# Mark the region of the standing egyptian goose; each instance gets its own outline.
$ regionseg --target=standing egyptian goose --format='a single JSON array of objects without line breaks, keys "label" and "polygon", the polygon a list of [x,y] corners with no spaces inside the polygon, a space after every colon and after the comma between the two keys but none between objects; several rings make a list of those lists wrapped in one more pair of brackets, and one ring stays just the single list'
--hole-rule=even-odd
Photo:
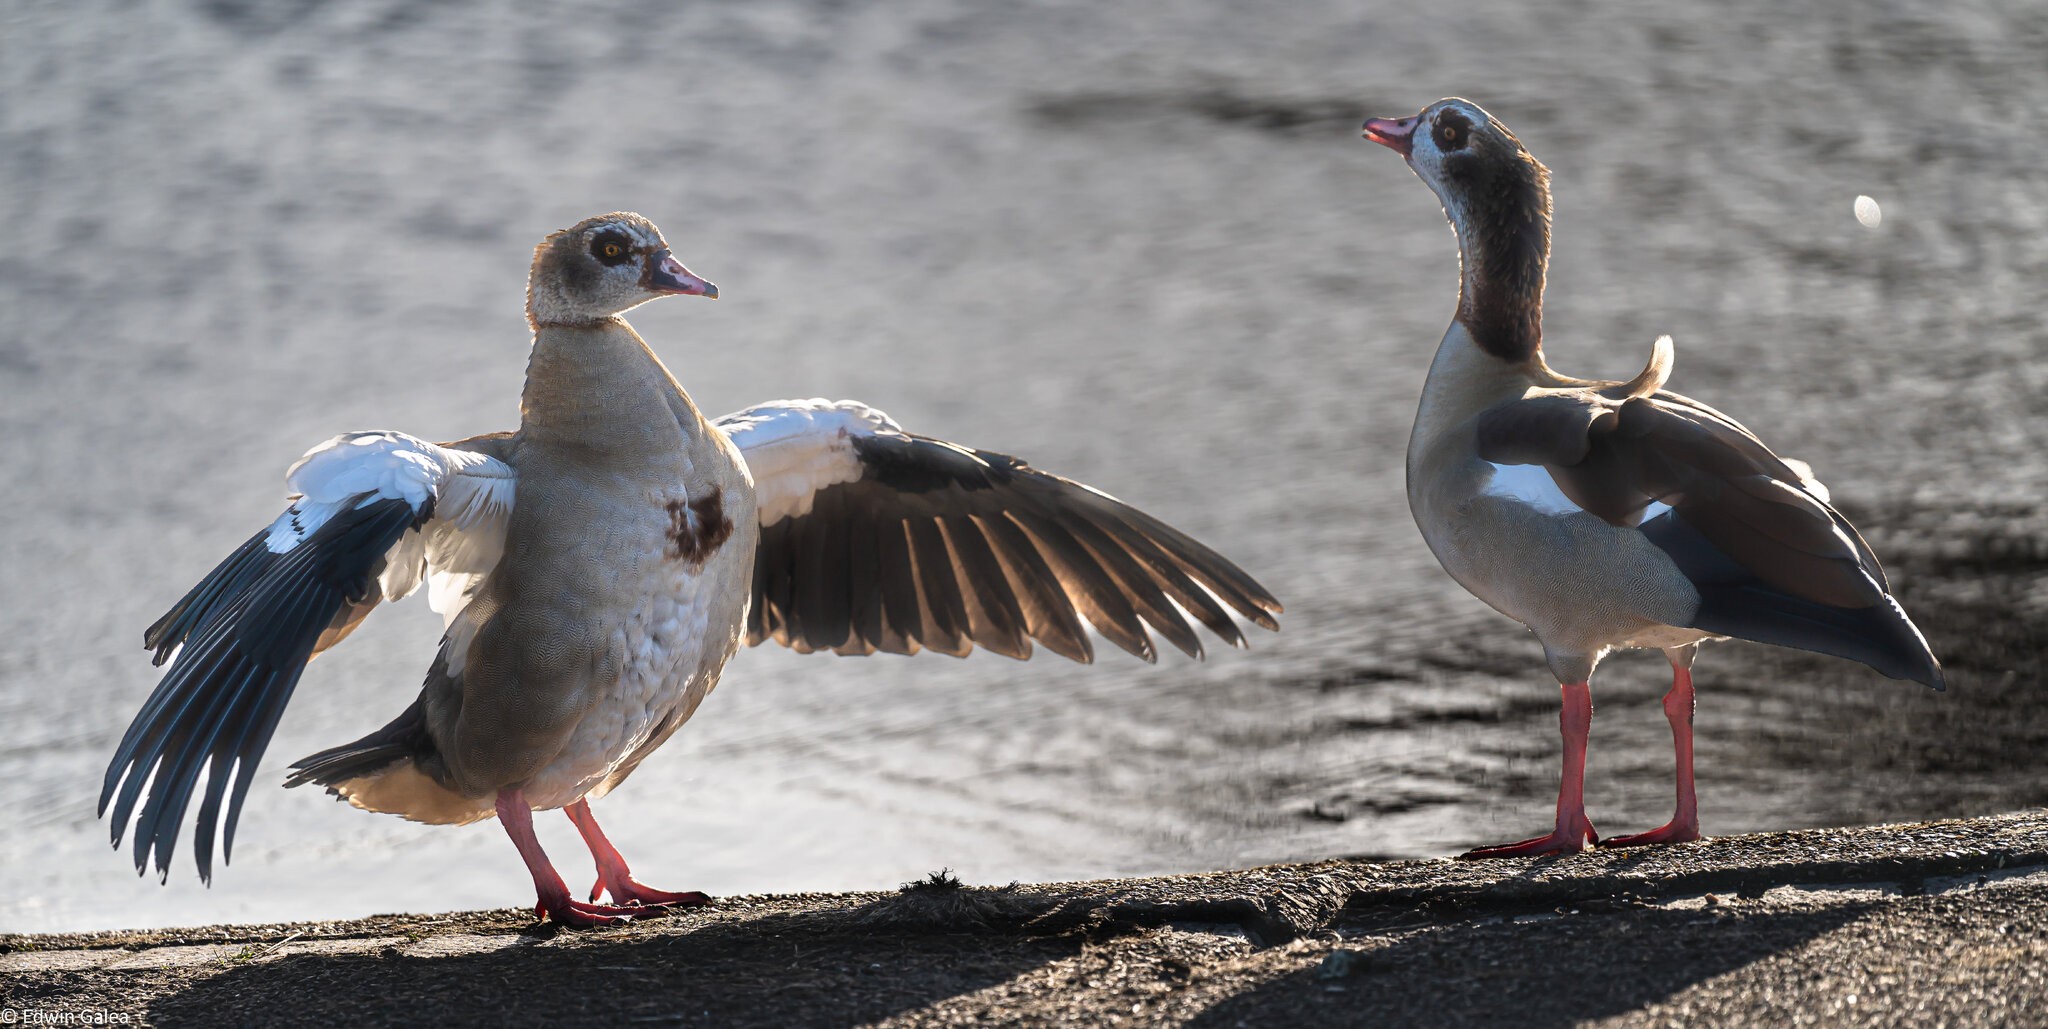
[{"label": "standing egyptian goose", "polygon": [[1551,215],[1548,172],[1506,127],[1468,100],[1438,100],[1412,118],[1367,120],[1364,136],[1398,152],[1440,199],[1460,243],[1462,283],[1457,311],[1427,374],[1407,456],[1407,495],[1418,526],[1441,565],[1468,591],[1534,631],[1563,690],[1563,773],[1553,833],[1524,842],[1475,850],[1467,858],[1576,851],[1599,840],[1583,807],[1584,756],[1591,715],[1589,679],[1601,657],[1615,648],[1660,648],[1673,666],[1673,684],[1663,703],[1677,752],[1677,807],[1672,821],[1657,830],[1603,841],[1618,846],[1699,839],[1690,736],[1695,699],[1689,669],[1702,640],[1735,637],[1850,658],[1890,676],[1944,689],[1941,669],[1920,633],[1892,596],[1878,560],[1804,465],[1780,458],[1744,427],[1706,405],[1662,389],[1673,363],[1669,337],[1658,340],[1646,370],[1629,382],[1580,381],[1551,371],[1541,351],[1541,314]]},{"label": "standing egyptian goose", "polygon": [[[614,212],[547,237],[533,258],[526,310],[534,335],[518,430],[438,445],[396,432],[347,433],[316,447],[288,471],[289,509],[238,549],[146,632],[144,644],[171,667],[128,729],[107,771],[100,803],[117,847],[134,815],[133,860],[166,876],[182,819],[204,770],[207,782],[193,830],[198,873],[210,882],[213,845],[225,799],[224,860],[253,774],[308,660],[350,633],[375,606],[426,585],[447,629],[417,701],[380,731],[298,761],[287,784],[319,783],[357,807],[430,823],[462,824],[497,815],[533,875],[540,913],[566,924],[595,925],[707,898],[643,887],[597,826],[588,804],[616,787],[695,712],[743,641],[848,653],[988,650],[1023,659],[1035,641],[1078,662],[1093,659],[1082,618],[1124,649],[1152,661],[1151,629],[1195,658],[1202,652],[1191,618],[1235,646],[1245,642],[1231,612],[1271,630],[1279,603],[1239,568],[1186,535],[1098,491],[1006,457],[908,433],[880,412],[854,402],[780,401],[709,422],[620,314],[661,295],[719,295],[674,258],[656,227],[639,215]],[[533,834],[531,811],[564,808],[593,854],[607,905],[574,901]]]}]

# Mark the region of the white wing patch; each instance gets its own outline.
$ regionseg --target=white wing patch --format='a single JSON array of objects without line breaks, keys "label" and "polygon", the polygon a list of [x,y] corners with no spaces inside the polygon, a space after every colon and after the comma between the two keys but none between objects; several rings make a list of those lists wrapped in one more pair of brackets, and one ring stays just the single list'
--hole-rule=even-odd
[{"label": "white wing patch", "polygon": [[1514,500],[1546,514],[1568,514],[1577,513],[1584,510],[1564,494],[1548,471],[1542,465],[1507,465],[1488,462],[1494,474],[1482,492],[1486,495]]},{"label": "white wing patch", "polygon": [[855,401],[831,401],[814,399],[765,403],[720,418],[714,423],[730,438],[741,453],[754,479],[761,526],[809,513],[817,492],[831,485],[858,480],[865,470],[851,443],[854,436],[901,433],[901,427],[882,412]]},{"label": "white wing patch", "polygon": [[337,512],[391,499],[403,500],[417,511],[439,495],[442,485],[461,467],[488,459],[483,455],[448,450],[399,432],[368,431],[339,435],[305,453],[287,472],[286,481],[294,496],[290,507],[273,525],[265,545],[274,553],[286,553],[310,536]]},{"label": "white wing patch", "polygon": [[443,449],[468,465],[443,482],[432,521],[407,534],[386,555],[385,568],[378,581],[383,597],[393,601],[410,595],[425,581],[430,607],[449,620],[468,601],[470,594],[500,559],[517,479],[511,468],[495,460],[464,451]]},{"label": "white wing patch", "polygon": [[265,544],[272,553],[288,553],[340,511],[392,499],[403,500],[417,511],[434,502],[434,517],[419,529],[408,532],[387,553],[378,586],[385,600],[403,599],[427,580],[430,605],[450,621],[501,557],[516,485],[516,471],[486,454],[441,446],[397,431],[367,431],[342,434],[312,449],[288,470],[286,480],[294,495],[291,505],[272,525]]},{"label": "white wing patch", "polygon": [[[1481,494],[1513,500],[1549,515],[1569,515],[1584,510],[1564,493],[1548,470],[1540,465],[1508,465],[1489,462],[1494,475]],[[1653,500],[1638,515],[1634,524],[1639,525],[1671,510],[1670,504]]]}]

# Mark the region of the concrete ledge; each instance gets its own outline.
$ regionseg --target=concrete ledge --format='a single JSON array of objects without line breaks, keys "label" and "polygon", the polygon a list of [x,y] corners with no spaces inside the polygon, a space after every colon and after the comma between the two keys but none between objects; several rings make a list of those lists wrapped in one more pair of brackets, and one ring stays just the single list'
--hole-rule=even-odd
[{"label": "concrete ledge", "polygon": [[2035,812],[1970,820],[1731,837],[1678,847],[1499,862],[1330,862],[1140,880],[997,887],[922,882],[891,893],[726,898],[697,911],[597,932],[556,932],[519,911],[380,917],[360,921],[58,936],[0,936],[0,1006],[19,1020],[126,1016],[128,1024],[332,1023],[340,1020],[758,1025],[1070,1023],[1178,1024],[1435,1024],[1488,1021],[1664,1023],[1697,1019],[1886,1024],[1907,1021],[2048,1023],[2048,814]]}]

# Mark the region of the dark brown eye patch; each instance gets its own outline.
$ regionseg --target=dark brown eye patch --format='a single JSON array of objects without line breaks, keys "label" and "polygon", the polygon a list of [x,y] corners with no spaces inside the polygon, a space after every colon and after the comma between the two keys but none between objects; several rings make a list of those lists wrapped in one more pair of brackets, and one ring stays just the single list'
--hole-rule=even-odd
[{"label": "dark brown eye patch", "polygon": [[632,243],[624,234],[614,231],[604,231],[593,237],[591,244],[591,253],[599,262],[608,266],[616,266],[632,259]]},{"label": "dark brown eye patch", "polygon": [[1444,110],[1437,115],[1433,125],[1433,139],[1438,149],[1447,152],[1462,149],[1470,138],[1471,124],[1465,116],[1454,110]]}]

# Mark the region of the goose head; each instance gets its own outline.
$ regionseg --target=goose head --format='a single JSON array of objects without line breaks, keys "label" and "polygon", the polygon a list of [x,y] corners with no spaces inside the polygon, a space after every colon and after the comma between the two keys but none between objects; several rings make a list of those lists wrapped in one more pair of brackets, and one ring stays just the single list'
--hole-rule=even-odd
[{"label": "goose head", "polygon": [[1548,171],[1506,126],[1472,101],[1449,97],[1429,105],[1414,116],[1394,119],[1375,118],[1364,122],[1364,137],[1400,153],[1412,170],[1436,194],[1457,235],[1461,253],[1461,294],[1459,317],[1481,348],[1512,362],[1530,358],[1540,345],[1541,297],[1549,249],[1551,206]]},{"label": "goose head", "polygon": [[1396,119],[1369,119],[1364,126],[1364,137],[1402,154],[1412,170],[1436,193],[1454,225],[1462,225],[1482,214],[1549,215],[1548,172],[1527,150],[1513,132],[1478,105],[1462,98],[1447,98],[1431,104],[1414,116]]},{"label": "goose head", "polygon": [[617,212],[587,219],[573,227],[551,234],[536,249],[530,272],[527,309],[532,325],[587,325],[601,322],[650,300],[669,295],[718,297],[717,286],[691,273],[672,254],[658,227],[643,217],[629,212]]}]

